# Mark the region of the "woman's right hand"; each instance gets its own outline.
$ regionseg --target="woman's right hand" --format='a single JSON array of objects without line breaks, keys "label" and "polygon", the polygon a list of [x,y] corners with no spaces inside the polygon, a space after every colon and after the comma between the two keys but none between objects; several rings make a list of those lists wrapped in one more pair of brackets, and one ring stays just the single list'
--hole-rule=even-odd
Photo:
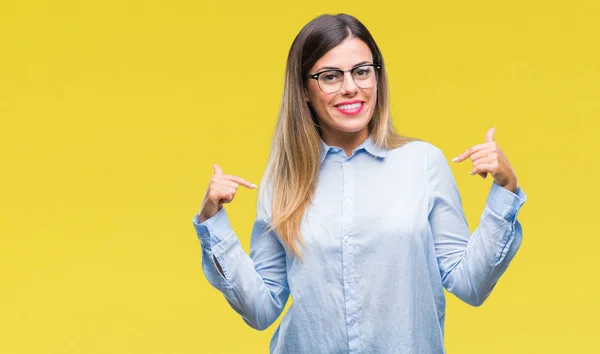
[{"label": "woman's right hand", "polygon": [[251,189],[257,188],[257,186],[239,177],[232,175],[225,175],[220,167],[216,163],[213,166],[215,172],[209,184],[199,215],[199,219],[201,223],[215,215],[222,207],[224,203],[230,203],[233,199],[240,184],[241,185]]}]

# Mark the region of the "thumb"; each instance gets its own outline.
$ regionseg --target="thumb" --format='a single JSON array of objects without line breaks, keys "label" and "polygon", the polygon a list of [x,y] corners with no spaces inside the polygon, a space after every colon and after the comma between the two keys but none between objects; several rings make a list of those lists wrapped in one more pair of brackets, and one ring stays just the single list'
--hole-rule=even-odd
[{"label": "thumb", "polygon": [[495,129],[496,129],[494,126],[493,128],[489,129],[487,133],[486,132],[486,137],[485,141],[488,142],[490,142],[494,141],[494,137]]},{"label": "thumb", "polygon": [[220,175],[224,174],[223,173],[223,171],[218,164],[213,164],[213,167],[215,174]]}]

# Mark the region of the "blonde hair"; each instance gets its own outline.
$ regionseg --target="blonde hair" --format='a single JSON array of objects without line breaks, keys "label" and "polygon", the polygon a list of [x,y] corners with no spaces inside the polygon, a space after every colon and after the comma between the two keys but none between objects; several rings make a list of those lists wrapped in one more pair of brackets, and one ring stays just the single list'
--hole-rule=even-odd
[{"label": "blonde hair", "polygon": [[355,18],[344,14],[319,16],[304,26],[295,39],[288,54],[285,76],[283,97],[275,130],[265,176],[266,183],[271,189],[271,222],[269,230],[277,232],[283,243],[302,261],[301,253],[298,244],[304,245],[300,232],[300,224],[307,206],[312,200],[317,184],[320,167],[320,153],[321,141],[320,128],[314,112],[305,101],[304,94],[307,72],[319,58],[349,37],[355,37],[364,41],[369,47],[373,55],[373,61],[382,66],[378,77],[376,106],[368,126],[373,142],[376,146],[386,149],[394,149],[416,139],[402,136],[398,134],[391,121],[389,109],[389,93],[386,70],[380,51],[366,27]]}]

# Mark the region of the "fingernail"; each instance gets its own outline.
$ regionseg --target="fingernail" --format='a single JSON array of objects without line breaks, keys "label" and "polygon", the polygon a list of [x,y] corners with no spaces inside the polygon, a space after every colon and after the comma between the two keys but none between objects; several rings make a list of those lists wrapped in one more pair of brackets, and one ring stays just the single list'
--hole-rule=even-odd
[{"label": "fingernail", "polygon": [[473,175],[474,173],[475,172],[470,172],[470,175]]},{"label": "fingernail", "polygon": [[456,162],[458,159],[458,157],[456,157],[451,160],[452,162]]},{"label": "fingernail", "polygon": [[257,186],[253,184],[251,184],[252,189],[253,188],[257,188]]}]

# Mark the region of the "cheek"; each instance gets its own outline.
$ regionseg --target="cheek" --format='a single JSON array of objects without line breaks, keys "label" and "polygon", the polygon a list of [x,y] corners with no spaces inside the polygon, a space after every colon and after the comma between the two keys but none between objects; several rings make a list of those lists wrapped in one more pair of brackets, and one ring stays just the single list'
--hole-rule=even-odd
[{"label": "cheek", "polygon": [[377,90],[378,89],[374,88],[368,93],[369,100],[373,103],[375,103],[377,98]]},{"label": "cheek", "polygon": [[330,97],[324,94],[319,92],[320,93],[315,93],[311,94],[310,99],[311,104],[315,109],[320,110],[325,110],[330,106],[332,101]]},{"label": "cheek", "polygon": [[306,91],[308,99],[313,107],[321,106],[323,103],[323,99],[322,94],[323,94],[318,87],[317,88],[315,84],[309,84],[309,86]]}]

